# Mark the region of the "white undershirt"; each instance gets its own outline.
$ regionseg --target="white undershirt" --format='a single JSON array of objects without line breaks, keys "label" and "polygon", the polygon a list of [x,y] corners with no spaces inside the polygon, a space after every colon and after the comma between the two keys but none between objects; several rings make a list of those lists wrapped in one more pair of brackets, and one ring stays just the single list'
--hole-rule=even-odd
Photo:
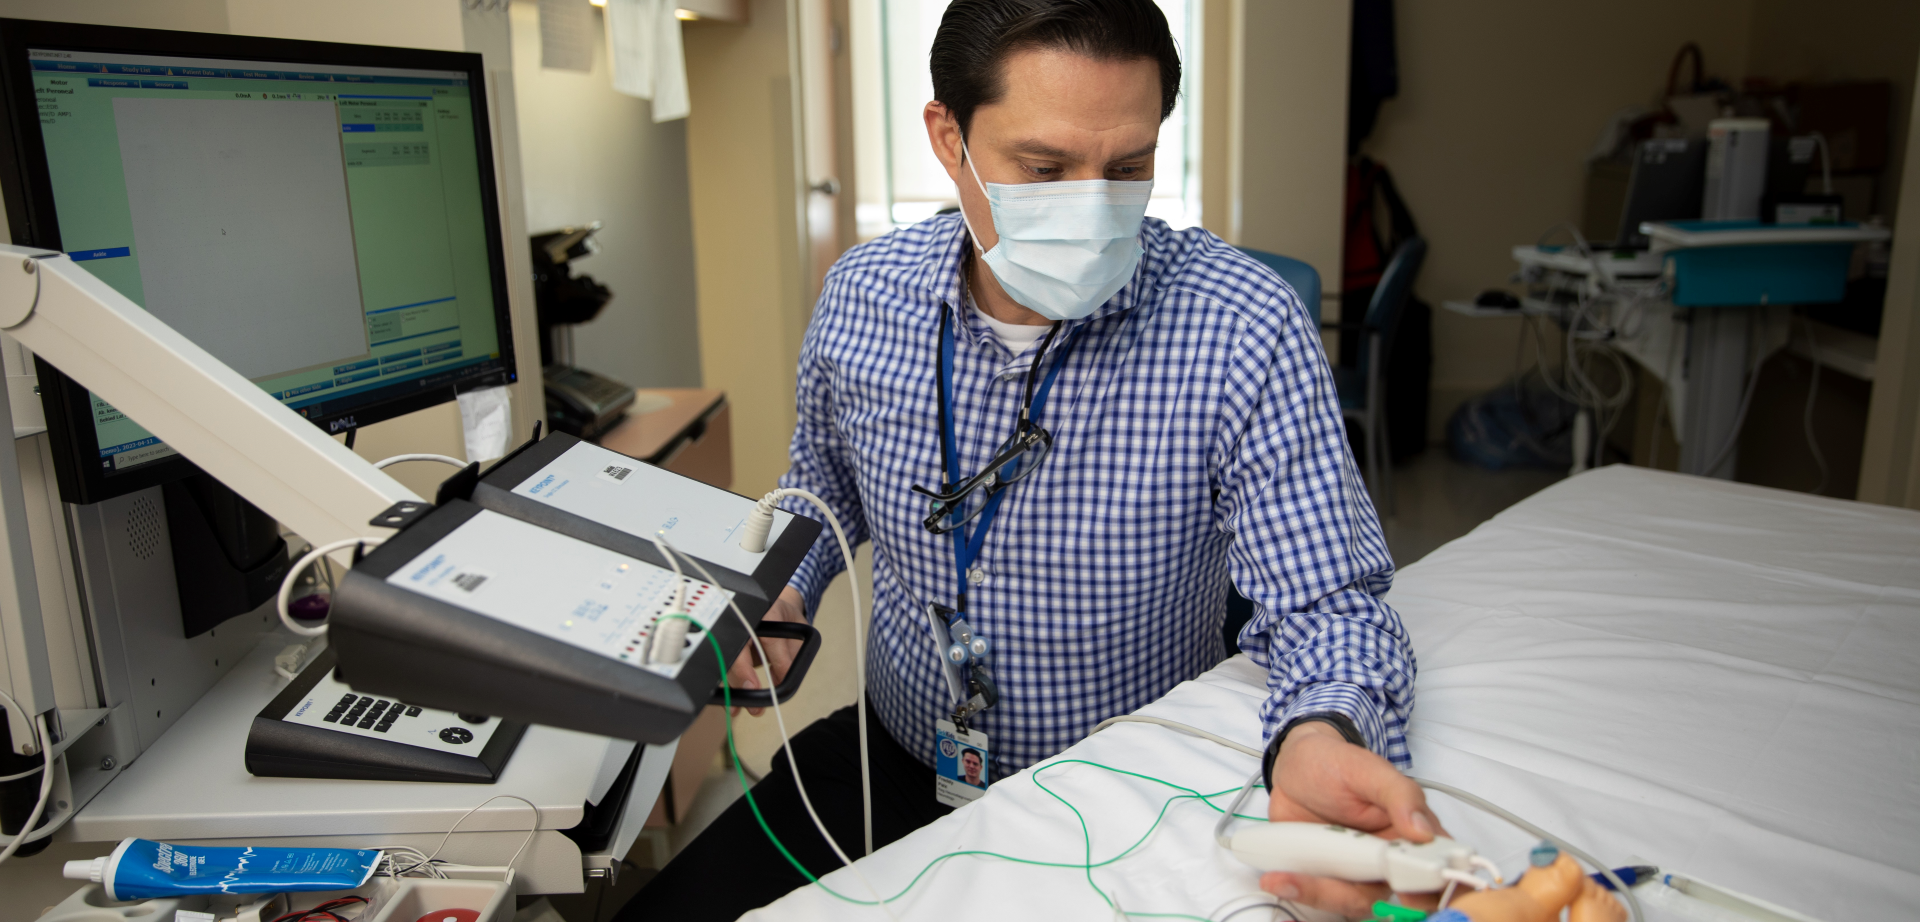
[{"label": "white undershirt", "polygon": [[1018,324],[1001,321],[990,316],[969,298],[970,303],[977,315],[988,325],[995,335],[1010,352],[1017,357],[1045,336],[1052,324],[1038,325]]}]

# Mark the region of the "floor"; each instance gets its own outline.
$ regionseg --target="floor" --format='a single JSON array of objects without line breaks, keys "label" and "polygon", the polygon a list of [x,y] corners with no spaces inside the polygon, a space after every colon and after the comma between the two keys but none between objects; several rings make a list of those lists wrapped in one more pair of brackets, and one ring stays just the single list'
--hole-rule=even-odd
[{"label": "floor", "polygon": [[1510,506],[1566,477],[1566,471],[1521,470],[1491,471],[1453,460],[1441,446],[1434,446],[1393,471],[1394,509],[1383,520],[1389,547],[1398,568],[1407,566],[1444,544],[1463,535]]},{"label": "floor", "polygon": [[[1383,518],[1389,546],[1397,566],[1403,567],[1467,532],[1520,500],[1566,477],[1564,472],[1527,470],[1493,472],[1454,461],[1438,446],[1393,471],[1394,510]],[[781,711],[790,733],[854,700],[851,605],[844,573],[825,594],[815,623],[827,638],[800,692]],[[584,894],[548,898],[547,905],[533,904],[522,910],[520,922],[603,922],[654,874],[652,850],[644,838],[633,850],[618,882],[610,886],[594,880]],[[667,832],[668,849],[676,853],[740,797],[740,784],[726,761],[716,758],[685,820]],[[772,712],[756,717],[743,714],[735,720],[735,735],[742,762],[753,778],[765,774],[782,737]],[[871,586],[871,558],[865,547],[856,554],[861,587]]]}]

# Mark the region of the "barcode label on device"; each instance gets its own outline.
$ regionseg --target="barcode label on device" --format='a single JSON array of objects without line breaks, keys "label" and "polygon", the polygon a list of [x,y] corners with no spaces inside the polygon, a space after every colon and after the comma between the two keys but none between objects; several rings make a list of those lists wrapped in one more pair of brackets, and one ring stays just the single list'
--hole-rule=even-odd
[{"label": "barcode label on device", "polygon": [[490,578],[485,574],[474,572],[465,572],[453,576],[450,581],[459,588],[470,593],[476,590]]},{"label": "barcode label on device", "polygon": [[600,477],[607,480],[615,482],[621,482],[631,474],[633,469],[629,467],[613,466],[608,466],[600,473]]}]

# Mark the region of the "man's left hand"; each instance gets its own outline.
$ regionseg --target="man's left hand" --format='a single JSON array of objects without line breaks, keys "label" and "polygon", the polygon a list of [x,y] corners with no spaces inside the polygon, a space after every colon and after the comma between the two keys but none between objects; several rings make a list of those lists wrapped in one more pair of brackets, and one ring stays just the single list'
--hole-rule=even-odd
[{"label": "man's left hand", "polygon": [[[1382,837],[1424,843],[1445,832],[1427,806],[1423,790],[1381,756],[1347,741],[1335,728],[1321,721],[1296,724],[1283,741],[1273,768],[1269,819],[1279,821],[1328,823],[1365,831]],[[1388,898],[1390,892],[1384,884],[1352,882],[1285,872],[1268,872],[1261,877],[1260,887],[1278,896],[1356,919],[1371,916],[1373,902]]]}]

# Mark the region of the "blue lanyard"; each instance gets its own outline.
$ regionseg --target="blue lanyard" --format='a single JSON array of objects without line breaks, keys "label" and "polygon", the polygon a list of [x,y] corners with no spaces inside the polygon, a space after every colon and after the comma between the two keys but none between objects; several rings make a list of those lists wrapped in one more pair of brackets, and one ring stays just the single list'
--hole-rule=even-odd
[{"label": "blue lanyard", "polygon": [[[955,338],[949,314],[943,310],[941,320],[940,385],[942,390],[941,421],[943,428],[943,442],[949,485],[962,481],[954,423],[954,396],[952,375],[955,358]],[[1002,489],[991,495],[971,529],[963,525],[950,532],[953,541],[958,585],[957,608],[964,613],[969,569],[980,553],[987,533],[997,513],[997,508],[1008,490]],[[1069,357],[1076,331],[1056,350],[1057,355],[1026,408],[1026,419],[1037,426],[1052,385]]]}]

